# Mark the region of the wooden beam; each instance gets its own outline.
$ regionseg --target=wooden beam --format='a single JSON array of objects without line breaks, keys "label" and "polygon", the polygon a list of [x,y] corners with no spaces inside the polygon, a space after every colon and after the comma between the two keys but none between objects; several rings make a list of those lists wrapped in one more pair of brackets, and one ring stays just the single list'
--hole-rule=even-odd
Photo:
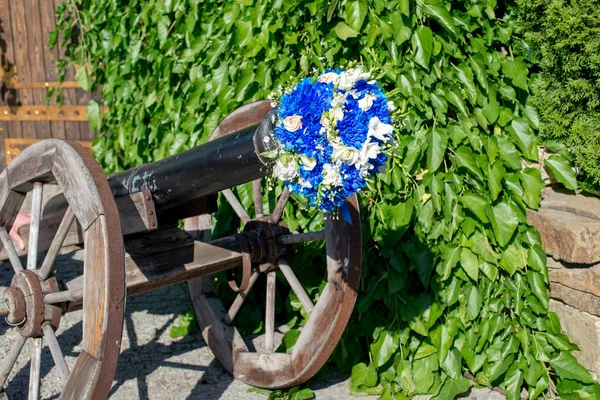
[{"label": "wooden beam", "polygon": [[[81,88],[80,84],[76,81],[65,81],[61,83],[56,81],[41,81],[33,82],[21,81],[20,77],[16,73],[16,67],[12,67],[7,70],[0,68],[0,78],[7,89],[47,89],[52,88],[73,89],[77,89]],[[51,68],[55,68],[53,64]]]},{"label": "wooden beam", "polygon": [[[0,121],[87,121],[87,113],[86,106],[70,105],[64,105],[60,107],[56,106],[34,106],[0,107]],[[102,106],[101,113],[106,112],[107,108]]]},{"label": "wooden beam", "polygon": [[[128,196],[120,197],[115,199],[119,214],[123,235],[128,235],[136,233],[149,231],[157,229],[157,222],[156,213],[150,192],[147,189]],[[56,212],[46,216],[42,219],[39,237],[38,251],[40,252],[48,250],[57,231],[66,208],[60,212]],[[80,225],[75,221],[71,226],[63,243],[63,247],[83,244],[84,239],[84,234]],[[29,225],[24,225],[19,228],[18,233],[23,239],[24,243],[28,243],[29,237]],[[3,248],[0,252],[0,260],[6,260],[8,256]],[[21,250],[17,248],[19,256],[27,253],[27,249]]]},{"label": "wooden beam", "polygon": [[[125,242],[126,252],[125,263],[127,291],[127,297],[138,295],[153,290],[237,267],[242,264],[242,256],[238,240],[234,235],[208,242],[202,242],[195,240],[193,236],[177,228],[170,228],[135,237]],[[66,283],[69,293],[74,298],[82,295],[83,281],[82,275]],[[68,304],[67,313],[81,309],[82,304],[80,299],[75,299]]]}]

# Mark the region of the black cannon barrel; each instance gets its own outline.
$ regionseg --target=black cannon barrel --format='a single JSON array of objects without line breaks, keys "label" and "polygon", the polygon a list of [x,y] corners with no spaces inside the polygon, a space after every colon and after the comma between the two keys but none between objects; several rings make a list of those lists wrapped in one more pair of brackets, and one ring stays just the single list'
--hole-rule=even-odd
[{"label": "black cannon barrel", "polygon": [[273,136],[274,120],[274,112],[269,112],[262,123],[244,129],[167,158],[148,164],[143,165],[109,176],[108,181],[115,197],[124,196],[145,189],[150,190],[158,213],[177,207],[225,189],[263,177],[267,171],[264,158],[259,155],[273,149],[274,144]]}]

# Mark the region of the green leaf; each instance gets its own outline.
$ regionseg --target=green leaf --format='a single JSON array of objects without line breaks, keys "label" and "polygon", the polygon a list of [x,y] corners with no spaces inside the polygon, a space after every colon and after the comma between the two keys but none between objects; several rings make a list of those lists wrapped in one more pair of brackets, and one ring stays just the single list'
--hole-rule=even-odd
[{"label": "green leaf", "polygon": [[436,128],[430,132],[428,140],[427,161],[427,169],[432,172],[437,171],[444,158],[448,143],[448,137],[446,131],[442,129]]},{"label": "green leaf", "polygon": [[502,180],[506,174],[506,170],[500,161],[495,161],[492,165],[488,167],[488,183],[491,197],[492,201],[496,201],[503,188],[502,184]]},{"label": "green leaf", "polygon": [[439,263],[436,270],[439,275],[441,275],[441,279],[444,280],[448,279],[450,276],[453,268],[455,267],[459,260],[461,255],[461,248],[455,245],[450,245],[443,250],[442,258],[442,262]]},{"label": "green leaf", "polygon": [[396,351],[398,348],[398,334],[386,330],[382,330],[378,338],[370,347],[373,358],[373,362],[376,367],[380,367],[386,363]]},{"label": "green leaf", "polygon": [[536,140],[527,122],[521,118],[512,119],[511,126],[507,128],[507,129],[513,141],[521,150],[523,154],[532,160],[537,160],[537,155]]},{"label": "green leaf", "polygon": [[83,90],[88,91],[90,91],[92,86],[92,80],[88,74],[87,70],[85,66],[80,66],[77,70],[75,76],[77,81]]},{"label": "green leaf", "polygon": [[483,179],[481,171],[477,165],[475,158],[471,149],[465,146],[460,146],[455,152],[454,156],[454,160],[458,167],[467,169],[471,173],[476,177],[480,179]]},{"label": "green leaf", "polygon": [[290,394],[289,396],[289,400],[305,400],[314,399],[315,395],[313,391],[309,388],[305,388]]},{"label": "green leaf", "polygon": [[490,205],[489,201],[488,201],[481,196],[474,192],[465,192],[460,199],[462,205],[469,210],[484,224],[489,222],[489,219],[486,214],[486,210]]},{"label": "green leaf", "polygon": [[543,308],[547,309],[549,304],[549,298],[546,285],[545,285],[543,276],[541,272],[530,271],[527,272],[528,282],[532,292],[537,297],[541,304]]},{"label": "green leaf", "polygon": [[447,30],[454,35],[457,35],[458,33],[453,21],[452,17],[447,9],[446,9],[444,4],[437,1],[427,0],[423,3],[422,9],[423,13],[436,19],[439,24]]},{"label": "green leaf", "polygon": [[354,391],[358,390],[361,387],[367,387],[367,388],[375,386],[377,383],[377,373],[375,369],[370,367],[363,363],[360,363],[355,365],[352,369],[351,376],[351,384]]},{"label": "green leaf", "polygon": [[441,365],[442,368],[451,379],[458,379],[462,376],[461,371],[461,365],[462,357],[457,349],[451,349],[448,353]]},{"label": "green leaf", "polygon": [[426,26],[419,26],[416,30],[412,37],[413,48],[414,54],[414,58],[415,62],[424,68],[429,70],[429,65],[432,52],[433,48],[433,35],[431,30]]},{"label": "green leaf", "polygon": [[467,315],[471,321],[479,316],[481,312],[482,302],[482,298],[481,294],[476,286],[472,286],[467,295]]},{"label": "green leaf", "polygon": [[569,162],[563,157],[555,154],[550,156],[545,162],[548,167],[556,179],[567,188],[573,190],[577,190],[577,183],[574,172]]},{"label": "green leaf", "polygon": [[514,369],[508,373],[505,379],[504,385],[506,392],[507,400],[520,400],[521,396],[520,395],[523,382],[524,374],[522,370],[518,369]]},{"label": "green leaf", "polygon": [[344,19],[345,21],[351,29],[357,32],[360,32],[365,18],[367,14],[368,8],[367,4],[362,0],[348,0],[345,5]]},{"label": "green leaf", "polygon": [[101,116],[100,107],[98,103],[94,100],[90,100],[87,106],[87,117],[90,124],[92,130],[96,130],[101,128]]},{"label": "green leaf", "polygon": [[443,400],[454,399],[459,395],[465,392],[471,388],[474,384],[473,382],[461,376],[459,376],[456,380],[452,379],[447,379],[444,383],[439,392],[434,398],[435,399]]},{"label": "green leaf", "polygon": [[589,372],[582,366],[578,362],[574,356],[570,352],[562,351],[559,354],[550,360],[550,365],[558,376],[562,379],[571,379],[586,383],[593,383],[593,379]]},{"label": "green leaf", "polygon": [[529,208],[538,209],[542,199],[541,192],[545,185],[541,178],[541,174],[539,170],[535,168],[525,168],[520,176],[522,181],[522,185],[524,190],[524,194],[523,199]]},{"label": "green leaf", "polygon": [[510,241],[519,223],[517,214],[510,205],[504,202],[502,202],[497,205],[489,208],[487,213],[492,225],[494,236],[500,246],[505,247]]},{"label": "green leaf", "polygon": [[467,274],[472,279],[477,282],[478,278],[479,268],[479,264],[477,256],[470,250],[466,248],[462,248],[461,253],[461,265]]},{"label": "green leaf", "polygon": [[521,170],[521,159],[519,151],[517,149],[507,136],[496,136],[500,156],[507,166],[514,170]]},{"label": "green leaf", "polygon": [[338,22],[334,29],[338,37],[344,41],[350,38],[357,37],[359,33],[355,30],[349,27],[346,23],[342,22]]}]

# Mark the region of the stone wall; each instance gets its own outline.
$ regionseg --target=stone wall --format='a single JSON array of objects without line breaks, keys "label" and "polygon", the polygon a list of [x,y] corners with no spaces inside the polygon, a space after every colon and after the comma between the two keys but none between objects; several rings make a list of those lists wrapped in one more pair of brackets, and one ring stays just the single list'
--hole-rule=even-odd
[{"label": "stone wall", "polygon": [[537,228],[541,235],[543,246],[548,255],[551,300],[550,309],[558,314],[561,320],[562,328],[572,341],[580,347],[581,351],[574,353],[582,364],[600,381],[600,198],[562,190],[548,186],[543,192],[544,199],[538,211],[528,210],[528,222]]}]

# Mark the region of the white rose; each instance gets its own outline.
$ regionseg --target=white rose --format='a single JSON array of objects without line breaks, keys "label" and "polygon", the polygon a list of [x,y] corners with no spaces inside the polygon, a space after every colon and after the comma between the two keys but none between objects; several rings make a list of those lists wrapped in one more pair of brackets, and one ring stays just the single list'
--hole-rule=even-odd
[{"label": "white rose", "polygon": [[285,129],[291,132],[293,132],[297,130],[302,128],[302,116],[294,115],[290,116],[289,116],[284,119],[284,125]]},{"label": "white rose", "polygon": [[342,180],[339,169],[336,165],[324,164],[323,169],[323,177],[322,184],[330,186],[342,186]]},{"label": "white rose", "polygon": [[282,156],[276,161],[273,171],[274,175],[278,177],[281,181],[289,181],[294,178],[298,175],[298,171],[297,164],[293,158],[289,156]]},{"label": "white rose", "polygon": [[317,160],[313,158],[307,156],[303,154],[299,155],[300,158],[303,166],[306,171],[310,171],[313,170],[317,163]]},{"label": "white rose", "polygon": [[333,161],[340,161],[350,165],[356,164],[360,159],[360,152],[357,148],[350,147],[343,145],[333,145],[333,151],[331,157]]},{"label": "white rose", "polygon": [[373,137],[384,142],[388,142],[390,139],[393,132],[393,125],[382,123],[378,117],[374,117],[370,119],[369,124],[368,136]]},{"label": "white rose", "polygon": [[329,72],[323,74],[319,76],[317,80],[318,82],[327,83],[332,83],[335,85],[337,85],[339,81],[339,75],[333,72]]},{"label": "white rose", "polygon": [[369,93],[367,93],[362,99],[358,100],[358,104],[360,109],[364,111],[368,111],[372,106],[374,101],[377,97]]}]

